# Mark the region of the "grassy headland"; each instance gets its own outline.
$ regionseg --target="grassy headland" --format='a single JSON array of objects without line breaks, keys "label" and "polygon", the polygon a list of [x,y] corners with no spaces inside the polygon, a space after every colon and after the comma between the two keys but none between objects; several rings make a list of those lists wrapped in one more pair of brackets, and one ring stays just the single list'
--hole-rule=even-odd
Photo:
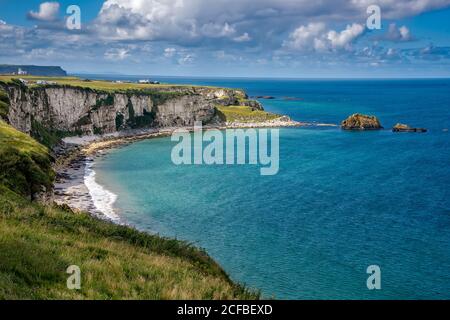
[{"label": "grassy headland", "polygon": [[[19,132],[0,119],[0,299],[250,299],[259,298],[258,294],[232,282],[223,270],[203,251],[184,242],[143,233],[126,226],[121,226],[95,218],[86,213],[76,213],[65,207],[39,204],[30,200],[31,196],[53,182],[53,173],[48,149],[27,135]],[[81,290],[69,290],[66,286],[67,277],[66,270],[72,264],[81,268]]]},{"label": "grassy headland", "polygon": [[261,123],[279,118],[282,116],[275,114],[267,112],[262,110],[258,110],[247,106],[218,106],[217,108],[219,116],[222,121],[229,123],[247,123],[251,122],[256,123],[260,122]]}]

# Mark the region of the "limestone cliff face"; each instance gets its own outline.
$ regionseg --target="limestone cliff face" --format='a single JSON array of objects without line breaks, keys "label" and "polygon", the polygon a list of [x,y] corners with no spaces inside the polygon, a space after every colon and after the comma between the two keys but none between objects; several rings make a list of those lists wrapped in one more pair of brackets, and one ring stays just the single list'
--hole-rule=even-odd
[{"label": "limestone cliff face", "polygon": [[[60,131],[81,134],[110,133],[128,128],[145,127],[160,127],[193,125],[194,121],[200,120],[206,123],[215,119],[217,105],[241,105],[248,104],[247,96],[243,91],[238,90],[202,87],[164,87],[143,91],[101,92],[86,88],[59,86],[27,87],[18,85],[9,85],[5,88],[8,93],[10,102],[8,117],[10,124],[23,132],[30,133],[35,122],[47,128]],[[263,109],[255,100],[252,104],[257,108]]]}]

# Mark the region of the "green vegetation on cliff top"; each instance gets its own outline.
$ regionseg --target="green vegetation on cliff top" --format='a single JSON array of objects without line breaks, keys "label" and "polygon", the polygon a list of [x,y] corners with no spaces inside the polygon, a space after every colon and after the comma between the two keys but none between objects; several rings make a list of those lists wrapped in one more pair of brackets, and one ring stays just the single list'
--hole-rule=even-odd
[{"label": "green vegetation on cliff top", "polygon": [[218,114],[221,120],[230,123],[237,123],[264,122],[273,120],[282,116],[275,114],[271,113],[261,110],[256,110],[250,107],[246,106],[218,106],[217,108]]},{"label": "green vegetation on cliff top", "polygon": [[[203,251],[184,242],[143,233],[126,226],[121,226],[95,218],[85,213],[74,213],[68,208],[51,205],[43,205],[29,200],[30,195],[49,185],[53,179],[48,150],[30,137],[16,130],[0,120],[0,299],[253,299],[260,295],[232,282],[221,268]],[[81,290],[69,290],[66,285],[68,276],[66,270],[72,264],[81,268]]]},{"label": "green vegetation on cliff top", "polygon": [[52,77],[28,76],[0,75],[0,81],[6,83],[10,83],[15,80],[23,79],[29,82],[28,85],[31,87],[44,86],[46,85],[39,85],[35,82],[39,80],[56,83],[56,85],[63,85],[77,87],[88,88],[94,90],[108,91],[110,92],[117,91],[140,90],[162,89],[183,88],[213,88],[215,87],[178,84],[155,84],[123,83],[119,83],[111,81],[101,80],[86,80],[76,77]]}]

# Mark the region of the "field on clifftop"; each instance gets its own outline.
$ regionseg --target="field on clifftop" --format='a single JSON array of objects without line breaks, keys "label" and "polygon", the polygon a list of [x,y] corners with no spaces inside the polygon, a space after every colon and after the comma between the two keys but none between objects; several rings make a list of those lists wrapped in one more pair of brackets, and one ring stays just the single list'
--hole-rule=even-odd
[{"label": "field on clifftop", "polygon": [[[0,80],[6,83],[22,79],[28,81],[28,85],[33,86],[41,86],[36,82],[40,80],[59,85],[65,85],[69,86],[87,88],[95,90],[111,91],[130,90],[160,89],[169,88],[181,88],[198,87],[194,85],[172,84],[144,84],[129,82],[117,82],[102,80],[88,80],[76,77],[56,77],[34,76],[22,76],[0,75]],[[201,86],[205,88],[209,86]]]}]

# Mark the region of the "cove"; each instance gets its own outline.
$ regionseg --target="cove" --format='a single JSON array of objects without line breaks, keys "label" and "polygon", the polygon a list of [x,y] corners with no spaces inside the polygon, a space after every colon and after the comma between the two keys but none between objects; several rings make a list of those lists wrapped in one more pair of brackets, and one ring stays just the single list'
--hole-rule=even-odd
[{"label": "cove", "polygon": [[[127,223],[139,229],[185,240],[206,250],[234,279],[251,287],[261,289],[264,297],[295,299],[408,299],[447,298],[450,291],[450,188],[450,137],[444,129],[450,127],[450,95],[448,79],[435,83],[420,80],[400,81],[318,81],[313,83],[304,81],[239,81],[222,85],[230,87],[243,87],[252,95],[285,96],[303,98],[301,102],[276,99],[265,102],[266,110],[287,114],[296,120],[336,123],[353,113],[360,112],[377,115],[387,129],[400,121],[430,129],[427,134],[396,134],[388,130],[373,132],[346,132],[336,128],[298,128],[280,129],[280,167],[277,175],[262,176],[251,166],[207,166],[175,166],[171,160],[171,151],[176,143],[164,138],[142,141],[114,150],[95,161],[92,168],[96,173],[96,181],[118,196],[113,209]],[[375,264],[381,268],[381,290],[368,290],[367,285],[367,267]]]}]

